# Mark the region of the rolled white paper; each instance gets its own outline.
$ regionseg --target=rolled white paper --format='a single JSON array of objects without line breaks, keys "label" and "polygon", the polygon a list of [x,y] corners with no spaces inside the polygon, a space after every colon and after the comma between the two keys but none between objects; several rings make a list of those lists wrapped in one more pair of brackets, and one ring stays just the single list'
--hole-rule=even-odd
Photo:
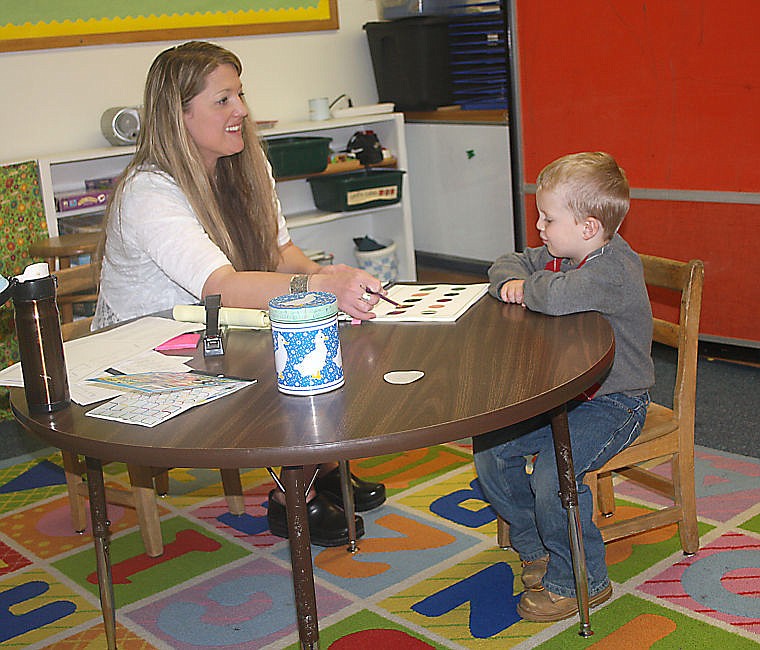
[{"label": "rolled white paper", "polygon": [[[219,311],[219,324],[228,326],[261,329],[270,329],[269,312],[258,309],[221,307]],[[201,323],[205,324],[205,307],[200,305],[176,305],[173,309],[173,319],[180,321]]]}]

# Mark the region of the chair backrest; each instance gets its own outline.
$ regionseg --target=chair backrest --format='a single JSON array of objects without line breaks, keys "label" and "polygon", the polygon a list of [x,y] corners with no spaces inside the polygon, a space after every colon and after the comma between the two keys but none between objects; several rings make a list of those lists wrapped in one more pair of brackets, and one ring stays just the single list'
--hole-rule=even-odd
[{"label": "chair backrest", "polygon": [[684,418],[693,418],[696,395],[696,384],[698,349],[698,340],[704,273],[704,263],[700,260],[685,262],[641,254],[646,284],[650,287],[658,287],[678,292],[681,296],[678,323],[656,317],[654,321],[653,340],[677,349],[678,357],[673,402],[673,409],[676,419],[680,421]]},{"label": "chair backrest", "polygon": [[[70,301],[79,294],[83,294],[82,299],[92,301],[97,295],[99,287],[101,263],[99,259],[90,263],[59,269],[53,273],[57,281],[56,295],[59,302]],[[89,329],[93,317],[88,317],[61,324],[63,340],[69,340],[85,334]]]}]

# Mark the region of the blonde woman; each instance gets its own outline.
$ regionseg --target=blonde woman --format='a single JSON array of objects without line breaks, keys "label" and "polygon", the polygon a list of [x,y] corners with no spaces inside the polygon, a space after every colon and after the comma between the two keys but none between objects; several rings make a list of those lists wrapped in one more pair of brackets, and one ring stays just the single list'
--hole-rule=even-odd
[{"label": "blonde woman", "polygon": [[[380,281],[365,272],[345,265],[322,266],[312,261],[292,242],[276,196],[271,169],[259,141],[242,91],[240,59],[233,53],[215,44],[193,41],[162,51],[151,65],[146,81],[141,130],[135,154],[115,189],[107,210],[100,290],[93,326],[97,328],[199,300],[208,295],[221,294],[224,306],[265,308],[272,297],[308,289],[331,292],[337,296],[339,308],[358,320],[371,319],[378,297],[370,292],[383,292]],[[335,504],[342,502],[337,469],[323,466],[316,484],[320,494],[309,502],[309,517],[313,543],[326,546],[343,544],[348,534],[343,510]],[[385,500],[384,486],[353,478],[357,511],[369,510]],[[270,498],[269,519],[273,533],[287,536],[282,493]],[[357,517],[357,532],[363,531],[362,519]]]}]

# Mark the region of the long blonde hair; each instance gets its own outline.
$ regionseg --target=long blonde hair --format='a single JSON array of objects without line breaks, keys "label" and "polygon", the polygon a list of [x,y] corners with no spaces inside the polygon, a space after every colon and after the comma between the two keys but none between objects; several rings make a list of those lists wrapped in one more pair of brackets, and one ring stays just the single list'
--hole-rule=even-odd
[{"label": "long blonde hair", "polygon": [[243,121],[242,130],[245,145],[242,152],[218,158],[214,177],[210,178],[204,167],[198,148],[186,129],[182,115],[193,98],[204,89],[208,75],[224,64],[231,64],[240,76],[243,65],[234,53],[212,43],[192,41],[163,51],[153,62],[147,76],[137,149],[115,190],[107,211],[107,219],[112,219],[118,213],[125,182],[135,170],[154,168],[171,176],[185,195],[200,222],[210,237],[227,256],[236,270],[275,270],[281,259],[277,239],[277,205],[265,156],[250,115]]}]

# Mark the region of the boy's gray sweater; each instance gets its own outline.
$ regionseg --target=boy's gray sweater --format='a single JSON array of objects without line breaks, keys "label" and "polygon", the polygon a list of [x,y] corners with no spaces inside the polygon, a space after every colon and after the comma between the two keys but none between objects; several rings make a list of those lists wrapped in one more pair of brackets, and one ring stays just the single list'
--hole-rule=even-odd
[{"label": "boy's gray sweater", "polygon": [[560,315],[589,311],[599,312],[610,322],[615,336],[615,357],[612,368],[596,394],[601,395],[619,392],[635,395],[651,388],[654,383],[654,369],[651,357],[652,313],[645,285],[640,258],[620,235],[616,234],[606,245],[591,253],[579,268],[568,259],[561,259],[561,269],[558,273],[544,268],[553,258],[545,247],[526,248],[524,252],[507,254],[496,260],[489,270],[490,293],[498,299],[501,286],[508,280],[524,279],[524,303],[531,310],[551,315]]}]

